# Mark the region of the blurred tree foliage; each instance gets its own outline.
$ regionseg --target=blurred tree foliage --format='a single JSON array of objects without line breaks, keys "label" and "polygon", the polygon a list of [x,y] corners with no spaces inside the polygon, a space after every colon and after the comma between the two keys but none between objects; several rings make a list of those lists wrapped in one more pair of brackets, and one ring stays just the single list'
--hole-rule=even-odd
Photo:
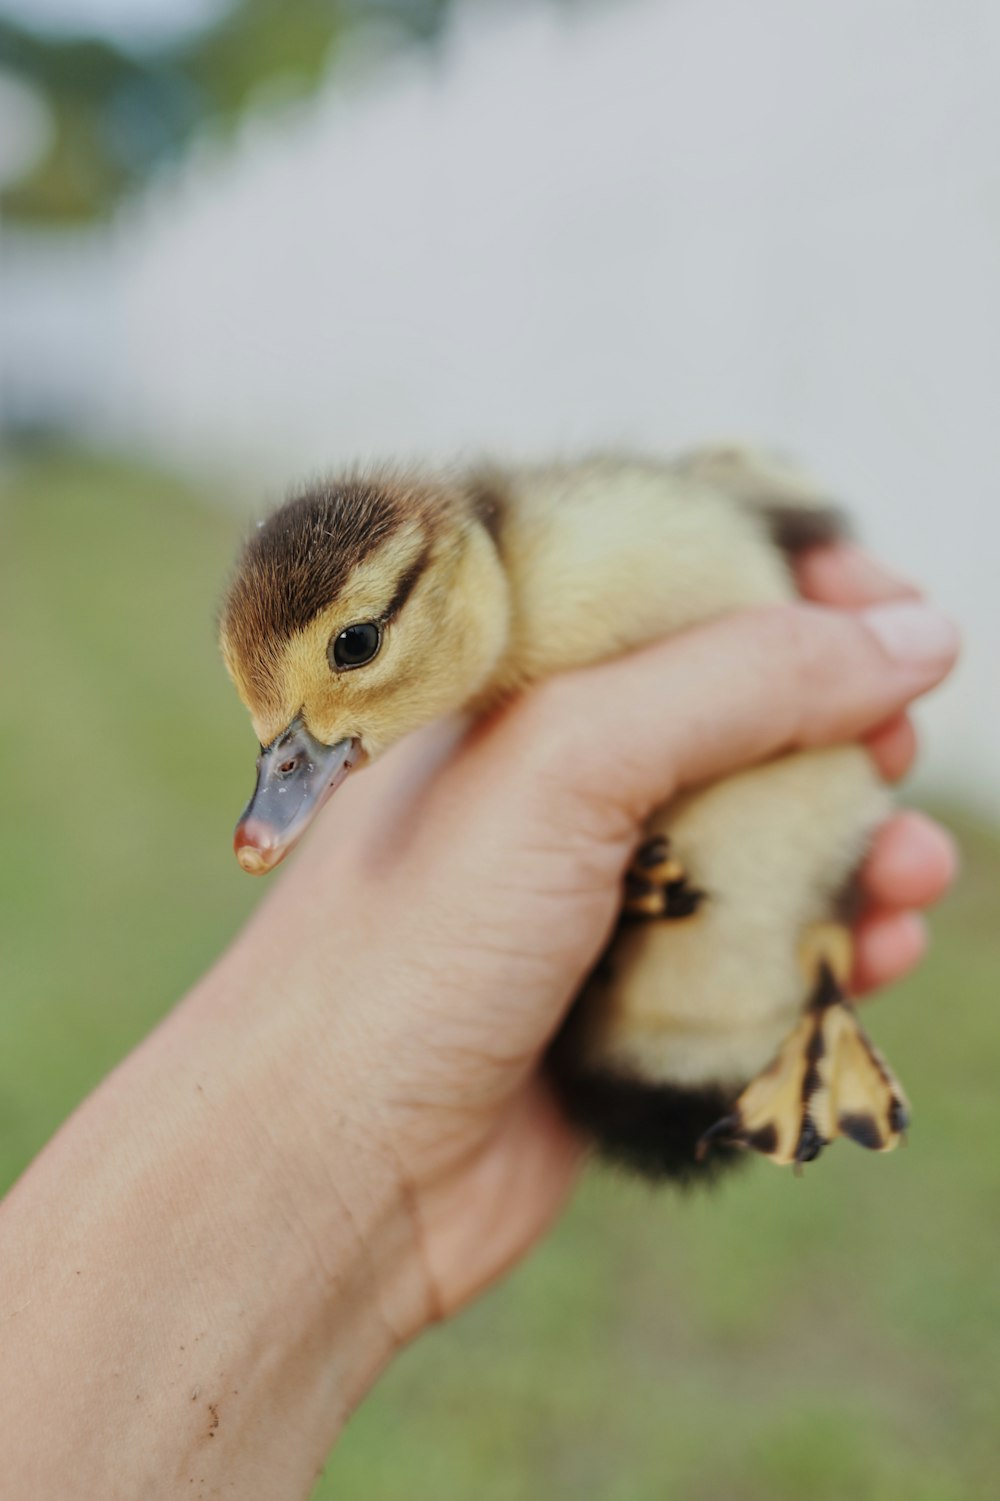
[{"label": "blurred tree foliage", "polygon": [[57,36],[0,18],[0,66],[37,90],[50,111],[53,132],[46,152],[0,196],[0,207],[9,219],[52,226],[88,222],[105,216],[156,167],[176,156],[202,125],[230,131],[246,110],[263,97],[300,98],[316,88],[343,39],[357,26],[374,23],[397,30],[403,40],[430,41],[438,35],[456,0],[232,0],[219,19],[179,41],[134,51],[104,38]]}]

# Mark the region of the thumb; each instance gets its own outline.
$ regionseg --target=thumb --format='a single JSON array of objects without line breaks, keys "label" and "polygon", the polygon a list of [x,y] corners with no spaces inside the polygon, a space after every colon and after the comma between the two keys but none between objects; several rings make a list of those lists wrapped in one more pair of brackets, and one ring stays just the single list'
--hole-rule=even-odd
[{"label": "thumb", "polygon": [[754,609],[691,629],[612,662],[579,671],[540,686],[527,709],[538,728],[533,742],[542,791],[551,814],[553,798],[566,797],[637,821],[685,786],[714,779],[787,750],[857,740],[945,678],[958,655],[958,630],[946,616],[923,604],[908,601],[877,605],[856,613],[801,603]]}]

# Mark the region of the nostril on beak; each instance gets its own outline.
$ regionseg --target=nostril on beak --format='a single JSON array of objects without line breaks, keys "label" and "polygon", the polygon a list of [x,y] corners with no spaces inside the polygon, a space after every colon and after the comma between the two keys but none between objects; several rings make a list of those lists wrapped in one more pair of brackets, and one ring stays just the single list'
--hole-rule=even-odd
[{"label": "nostril on beak", "polygon": [[337,786],[359,761],[358,741],[348,737],[329,745],[318,742],[300,725],[261,751],[256,788],[238,823],[234,839],[237,857],[245,871],[261,875],[281,861]]}]

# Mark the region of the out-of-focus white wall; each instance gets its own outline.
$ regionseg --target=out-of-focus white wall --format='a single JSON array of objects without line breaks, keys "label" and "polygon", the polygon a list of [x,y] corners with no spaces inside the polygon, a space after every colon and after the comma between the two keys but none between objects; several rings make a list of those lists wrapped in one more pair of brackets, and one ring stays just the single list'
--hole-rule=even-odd
[{"label": "out-of-focus white wall", "polygon": [[[63,351],[62,379],[81,381],[95,426],[178,459],[207,461],[241,476],[248,507],[257,509],[289,479],[347,459],[479,452],[530,454],[622,443],[663,451],[716,435],[762,437],[804,457],[854,505],[873,544],[924,581],[963,619],[971,643],[964,672],[934,707],[930,776],[978,791],[1000,809],[1000,713],[994,703],[1000,435],[1000,8],[988,0],[677,0],[626,0],[569,17],[545,6],[468,9],[439,60],[411,54],[359,84],[341,73],[322,100],[288,120],[248,125],[235,150],[204,151],[128,213],[88,274],[99,325]],[[19,263],[15,248],[5,282],[21,296],[15,343],[30,363],[30,323],[49,294],[44,265]]]}]

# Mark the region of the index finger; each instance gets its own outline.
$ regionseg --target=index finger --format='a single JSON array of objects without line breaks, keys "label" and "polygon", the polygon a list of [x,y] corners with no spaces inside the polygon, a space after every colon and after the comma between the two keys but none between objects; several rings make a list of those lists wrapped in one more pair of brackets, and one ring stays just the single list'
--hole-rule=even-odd
[{"label": "index finger", "polygon": [[[576,798],[580,793],[643,817],[682,788],[697,785],[788,751],[855,740],[893,717],[948,675],[958,651],[957,633],[950,620],[927,607],[904,601],[877,605],[859,613],[804,604],[762,606],[696,626],[626,656],[543,683],[525,700],[518,732],[519,747],[525,740],[524,715],[535,715],[535,766],[550,766],[553,775],[538,778],[545,798],[551,798],[554,785]],[[520,796],[524,797],[523,764],[518,756]]]},{"label": "index finger", "polygon": [[[856,543],[846,541],[810,549],[796,560],[796,581],[803,596],[812,601],[844,608],[862,608],[867,605],[921,597],[921,591],[910,581],[894,573]],[[901,780],[910,769],[916,753],[915,731],[908,715],[903,713],[864,739],[883,777],[890,782]]]},{"label": "index finger", "polygon": [[844,608],[862,608],[866,605],[896,600],[921,598],[923,592],[912,582],[894,573],[864,549],[853,542],[843,541],[835,544],[812,548],[798,557],[795,566],[796,582],[803,597],[818,603]]}]

